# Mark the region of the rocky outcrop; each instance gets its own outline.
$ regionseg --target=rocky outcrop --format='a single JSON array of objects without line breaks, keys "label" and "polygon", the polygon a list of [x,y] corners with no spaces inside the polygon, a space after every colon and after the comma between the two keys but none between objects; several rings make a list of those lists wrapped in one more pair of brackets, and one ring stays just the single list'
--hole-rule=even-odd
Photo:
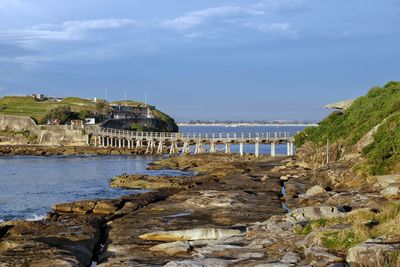
[{"label": "rocky outcrop", "polygon": [[348,253],[347,260],[351,267],[361,267],[374,266],[378,267],[395,266],[400,266],[400,243],[388,243],[381,239],[375,239],[373,240],[369,240],[364,243],[350,249]]},{"label": "rocky outcrop", "polygon": [[193,184],[192,178],[188,177],[165,177],[142,175],[125,175],[121,176],[117,176],[110,180],[110,186],[114,188],[140,189],[148,189],[173,188],[186,188]]},{"label": "rocky outcrop", "polygon": [[345,111],[352,105],[355,100],[353,99],[351,100],[347,100],[334,103],[326,105],[325,108],[330,109],[334,109],[338,110]]}]

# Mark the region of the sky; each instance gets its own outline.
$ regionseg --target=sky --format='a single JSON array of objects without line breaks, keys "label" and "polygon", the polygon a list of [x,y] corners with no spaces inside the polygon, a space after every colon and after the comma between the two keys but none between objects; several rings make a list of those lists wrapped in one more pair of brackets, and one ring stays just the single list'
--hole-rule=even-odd
[{"label": "sky", "polygon": [[144,101],[146,91],[149,102],[178,120],[320,120],[329,113],[323,108],[326,104],[363,95],[372,87],[393,80],[400,80],[400,0],[177,0],[28,0],[0,0],[0,95],[24,95],[38,92],[60,97],[75,96],[90,98],[124,99],[126,93],[128,98]]}]

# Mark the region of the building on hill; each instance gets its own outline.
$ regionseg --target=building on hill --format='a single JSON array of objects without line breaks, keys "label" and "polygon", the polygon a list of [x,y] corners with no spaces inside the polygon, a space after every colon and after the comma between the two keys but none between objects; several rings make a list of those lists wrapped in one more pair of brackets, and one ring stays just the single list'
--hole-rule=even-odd
[{"label": "building on hill", "polygon": [[156,107],[144,104],[130,105],[114,104],[112,105],[111,106],[111,115],[112,119],[151,119],[155,118],[152,111]]}]

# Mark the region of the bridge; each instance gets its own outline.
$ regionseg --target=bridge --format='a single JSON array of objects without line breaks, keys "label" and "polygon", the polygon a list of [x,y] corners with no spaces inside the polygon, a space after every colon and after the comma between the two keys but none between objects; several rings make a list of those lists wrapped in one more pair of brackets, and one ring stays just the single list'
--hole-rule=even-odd
[{"label": "bridge", "polygon": [[196,153],[194,154],[209,153],[215,153],[220,152],[216,145],[223,145],[224,149],[221,151],[227,154],[231,154],[231,145],[235,144],[239,145],[239,151],[240,155],[244,156],[244,144],[250,144],[254,145],[254,154],[257,158],[260,154],[260,146],[264,144],[270,145],[270,156],[276,156],[276,145],[281,144],[286,144],[286,148],[287,155],[294,155],[294,139],[288,132],[260,133],[221,133],[217,134],[191,133],[177,133],[155,132],[140,132],[108,128],[103,128],[96,126],[86,126],[85,129],[88,135],[88,143],[97,147],[113,147],[142,150],[146,149],[144,153],[160,155],[169,153],[170,155]]}]

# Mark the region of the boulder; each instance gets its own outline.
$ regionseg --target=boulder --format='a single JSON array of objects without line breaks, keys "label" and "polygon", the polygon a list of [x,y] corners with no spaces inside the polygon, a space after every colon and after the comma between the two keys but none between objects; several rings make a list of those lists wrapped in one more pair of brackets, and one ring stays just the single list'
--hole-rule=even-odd
[{"label": "boulder", "polygon": [[191,246],[190,246],[189,242],[185,241],[175,241],[177,242],[166,243],[157,245],[150,248],[151,251],[163,252],[164,253],[172,256],[173,255],[184,252],[185,253],[191,250]]},{"label": "boulder", "polygon": [[188,260],[178,261],[173,261],[169,262],[165,265],[163,266],[168,267],[199,267],[212,266],[227,267],[231,265],[231,262],[227,260],[212,258],[207,258],[205,259]]},{"label": "boulder", "polygon": [[316,220],[324,218],[324,219],[335,218],[343,216],[346,213],[339,212],[337,208],[336,207],[326,206],[319,206],[317,207],[309,207],[299,208],[294,210],[287,214],[285,220],[289,222],[298,222],[305,221]]},{"label": "boulder", "polygon": [[118,206],[120,203],[120,201],[114,200],[105,200],[97,202],[93,210],[93,213],[98,214],[111,214],[117,211],[118,210]]},{"label": "boulder", "polygon": [[390,174],[392,175],[387,175],[379,176],[375,177],[377,178],[377,183],[383,188],[387,188],[389,185],[394,184],[399,184],[400,182],[400,174]]},{"label": "boulder", "polygon": [[328,252],[324,249],[319,247],[312,247],[308,249],[306,249],[305,253],[307,260],[308,260],[312,262],[316,264],[311,266],[328,266],[332,264],[341,263],[345,263],[345,259],[342,258],[332,254]]},{"label": "boulder", "polygon": [[314,186],[307,190],[306,195],[312,197],[310,196],[314,196],[326,193],[326,191],[322,186],[318,185],[317,185],[315,186]]},{"label": "boulder", "polygon": [[241,234],[241,230],[227,229],[203,228],[198,229],[184,230],[155,232],[146,234],[139,236],[140,238],[145,240],[160,241],[182,241],[205,240],[214,240]]},{"label": "boulder", "polygon": [[298,262],[302,259],[301,258],[297,253],[293,252],[286,252],[288,253],[284,254],[283,258],[281,260],[282,263],[293,264]]},{"label": "boulder", "polygon": [[399,266],[400,260],[400,243],[391,244],[387,244],[380,239],[376,239],[374,240],[369,240],[355,247],[349,249],[347,257],[347,261],[350,265],[352,267],[373,266],[377,267],[392,266]]},{"label": "boulder", "polygon": [[390,198],[400,196],[400,190],[399,186],[390,186],[386,188],[380,192],[384,197]]}]

